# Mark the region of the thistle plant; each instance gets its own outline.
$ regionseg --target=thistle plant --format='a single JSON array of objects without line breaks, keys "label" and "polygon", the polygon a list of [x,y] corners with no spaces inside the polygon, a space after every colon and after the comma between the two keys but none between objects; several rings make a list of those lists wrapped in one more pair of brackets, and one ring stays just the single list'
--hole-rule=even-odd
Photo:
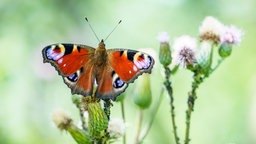
[{"label": "thistle plant", "polygon": [[[182,35],[171,41],[169,34],[166,32],[159,33],[158,38],[160,43],[159,56],[159,61],[164,70],[164,79],[161,91],[156,101],[152,101],[152,92],[150,78],[149,74],[143,74],[136,82],[132,98],[134,103],[137,107],[137,113],[138,115],[136,119],[137,123],[134,132],[134,144],[144,143],[143,142],[153,124],[157,112],[163,98],[164,92],[166,91],[169,97],[170,105],[170,119],[172,126],[171,128],[173,132],[175,143],[178,144],[182,143],[182,138],[185,144],[189,144],[191,140],[190,136],[191,130],[190,128],[191,124],[192,112],[195,111],[195,105],[198,97],[197,92],[201,84],[221,65],[224,60],[230,56],[233,50],[233,46],[236,46],[240,44],[243,33],[241,30],[232,25],[227,26],[223,24],[214,17],[208,16],[203,21],[199,29],[199,34],[198,38],[187,35]],[[75,125],[72,118],[62,111],[55,112],[52,118],[57,127],[70,133],[70,134],[78,144],[111,143],[116,141],[123,136],[123,144],[127,143],[126,140],[125,129],[126,131],[125,106],[124,101],[127,97],[123,94],[114,101],[106,100],[102,100],[92,96],[85,97],[73,94],[72,99],[73,102],[79,110],[81,120],[79,125]],[[178,131],[178,126],[175,119],[175,108],[174,101],[176,96],[172,87],[172,85],[176,83],[171,80],[180,69],[185,69],[193,73],[191,89],[186,100],[187,108],[185,114],[185,132],[184,137],[180,137]],[[120,103],[122,115],[118,118],[111,118],[111,106]],[[144,120],[144,110],[149,108],[153,107],[150,112],[151,114],[149,119]],[[145,127],[142,127],[144,121],[146,122]]]},{"label": "thistle plant", "polygon": [[[165,80],[164,84],[168,93],[170,97],[171,117],[173,128],[175,143],[178,144],[180,143],[179,138],[177,132],[177,128],[175,120],[174,103],[173,105],[174,98],[172,89],[170,84],[171,79],[170,75],[175,74],[177,67],[181,68],[185,68],[193,73],[193,78],[191,90],[188,92],[185,130],[184,143],[187,144],[190,142],[190,129],[192,112],[194,111],[195,101],[197,98],[197,91],[199,87],[204,81],[204,79],[208,77],[218,68],[225,58],[230,57],[232,50],[232,46],[240,44],[242,35],[242,31],[234,26],[226,26],[213,17],[210,16],[205,18],[201,25],[199,29],[199,33],[198,41],[190,36],[186,35],[181,36],[174,40],[172,47],[172,51],[167,50],[166,49],[164,53],[163,45],[163,41],[170,37],[165,33],[160,33],[159,39],[160,43],[160,61],[163,66],[165,70]],[[216,65],[213,65],[213,56],[217,48],[219,60],[218,60]],[[168,53],[172,53],[172,58],[165,58]],[[171,65],[170,63],[172,69],[168,68],[171,59]],[[165,44],[166,48],[170,45]]]}]

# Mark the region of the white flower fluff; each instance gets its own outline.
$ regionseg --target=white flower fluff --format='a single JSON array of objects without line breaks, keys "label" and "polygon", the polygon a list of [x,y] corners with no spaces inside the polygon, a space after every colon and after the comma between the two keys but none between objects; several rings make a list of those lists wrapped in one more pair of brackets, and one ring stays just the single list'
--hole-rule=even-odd
[{"label": "white flower fluff", "polygon": [[240,44],[243,33],[243,31],[232,25],[228,26],[225,26],[225,27],[220,37],[220,39],[221,43],[225,43],[230,44],[238,45]]},{"label": "white flower fluff", "polygon": [[215,41],[218,40],[223,30],[224,26],[222,23],[213,17],[211,16],[207,16],[203,21],[200,27],[199,28],[200,37],[202,38],[202,39]]},{"label": "white flower fluff", "polygon": [[196,57],[197,61],[199,64],[206,63],[210,57],[211,50],[212,48],[212,44],[210,42],[206,41],[204,42],[202,42],[200,46],[200,48],[197,52]]},{"label": "white flower fluff", "polygon": [[160,42],[161,43],[168,43],[170,41],[170,37],[168,33],[166,32],[159,32],[157,38]]},{"label": "white flower fluff", "polygon": [[110,119],[108,126],[108,131],[110,135],[110,137],[118,138],[124,135],[126,125],[125,127],[125,124],[122,119],[114,118],[112,119]]},{"label": "white flower fluff", "polygon": [[189,65],[194,65],[196,61],[195,55],[196,51],[197,44],[196,43],[196,39],[191,37],[192,36],[184,35],[175,40],[173,46],[174,51],[172,55],[174,65],[178,65],[184,68]]}]

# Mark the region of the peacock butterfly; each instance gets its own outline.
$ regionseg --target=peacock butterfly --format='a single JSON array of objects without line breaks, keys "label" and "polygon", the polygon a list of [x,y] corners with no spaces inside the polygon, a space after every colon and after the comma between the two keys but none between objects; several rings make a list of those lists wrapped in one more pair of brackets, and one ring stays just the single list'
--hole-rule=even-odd
[{"label": "peacock butterfly", "polygon": [[58,72],[63,78],[64,82],[71,90],[72,94],[80,94],[84,96],[93,96],[93,88],[96,81],[97,88],[94,94],[97,98],[104,99],[104,100],[109,99],[115,100],[118,95],[125,91],[128,86],[128,84],[133,82],[137,77],[143,73],[151,73],[154,63],[154,59],[149,55],[145,53],[139,51],[127,49],[110,49],[106,50],[105,45],[103,39],[101,41],[96,49],[92,47],[84,45],[76,44],[54,44],[47,46],[42,50],[42,54],[44,59],[44,63],[48,62],[55,67]]}]

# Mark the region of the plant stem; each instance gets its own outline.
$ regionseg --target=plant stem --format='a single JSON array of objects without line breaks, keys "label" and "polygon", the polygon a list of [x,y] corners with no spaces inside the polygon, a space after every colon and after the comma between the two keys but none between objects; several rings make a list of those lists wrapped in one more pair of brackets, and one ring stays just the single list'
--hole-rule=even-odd
[{"label": "plant stem", "polygon": [[138,122],[136,134],[135,139],[135,144],[139,144],[139,137],[141,129],[143,116],[143,111],[144,110],[140,109],[138,115]]},{"label": "plant stem", "polygon": [[211,69],[210,74],[214,72],[220,65],[224,60],[224,58],[220,58],[218,61],[218,62],[215,67]]},{"label": "plant stem", "polygon": [[148,133],[152,125],[155,118],[160,105],[162,101],[164,90],[164,88],[162,88],[160,94],[159,98],[153,110],[152,110],[150,119],[147,125],[143,130],[141,134],[139,139],[139,143],[142,143],[144,139]]},{"label": "plant stem", "polygon": [[190,125],[192,112],[194,109],[195,101],[197,97],[196,95],[196,91],[201,83],[203,82],[203,79],[200,74],[197,74],[196,71],[193,77],[192,89],[188,94],[188,100],[187,102],[188,108],[186,112],[186,125],[185,138],[184,142],[185,144],[189,144],[190,138],[189,139],[190,129]]},{"label": "plant stem", "polygon": [[[126,119],[125,121],[125,111],[124,104],[124,100],[122,100],[121,103],[121,109],[123,122],[125,123]],[[124,133],[123,138],[123,144],[126,144],[126,133]]]},{"label": "plant stem", "polygon": [[165,74],[166,82],[165,80],[164,84],[167,90],[168,94],[170,98],[171,114],[172,124],[174,135],[175,140],[176,144],[179,144],[179,138],[177,132],[177,128],[175,120],[175,113],[174,109],[175,109],[174,105],[174,101],[173,92],[170,79],[171,71],[168,67],[165,67]]},{"label": "plant stem", "polygon": [[104,111],[106,114],[109,121],[110,118],[110,109],[112,105],[111,101],[109,100],[105,100],[104,103]]}]

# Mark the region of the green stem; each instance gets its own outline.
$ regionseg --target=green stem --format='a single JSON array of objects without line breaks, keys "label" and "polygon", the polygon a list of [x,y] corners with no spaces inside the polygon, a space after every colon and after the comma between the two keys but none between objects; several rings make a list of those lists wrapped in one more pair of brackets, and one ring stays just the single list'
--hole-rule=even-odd
[{"label": "green stem", "polygon": [[138,123],[135,137],[135,144],[139,144],[139,137],[141,129],[143,116],[143,111],[144,110],[140,109],[138,115]]},{"label": "green stem", "polygon": [[[125,113],[124,104],[124,100],[122,100],[121,103],[121,109],[123,122],[125,123],[126,119],[125,121]],[[126,144],[126,133],[124,133],[123,138],[123,144]]]},{"label": "green stem", "polygon": [[106,114],[109,121],[110,118],[110,109],[112,105],[111,101],[109,100],[105,100],[104,103],[104,111]]},{"label": "green stem", "polygon": [[175,120],[175,113],[174,109],[175,109],[174,105],[174,101],[173,92],[170,79],[171,71],[168,67],[165,67],[165,74],[166,82],[165,80],[164,84],[167,90],[168,94],[170,98],[170,102],[171,110],[170,108],[171,114],[172,124],[174,135],[175,140],[176,144],[177,144],[181,143],[179,142],[179,138],[177,132],[177,128]]},{"label": "green stem", "polygon": [[220,65],[224,60],[224,58],[220,58],[218,61],[218,62],[215,67],[211,69],[210,74],[214,72]]},{"label": "green stem", "polygon": [[143,143],[142,142],[148,133],[151,127],[156,116],[156,114],[162,101],[164,90],[162,87],[159,98],[152,112],[151,111],[151,116],[149,121],[147,125],[144,130],[143,130],[141,135],[139,139],[139,143]]},{"label": "green stem", "polygon": [[[110,111],[112,104],[110,100],[105,100],[104,103],[104,111],[107,117],[108,121],[110,120]],[[106,141],[103,143],[107,143],[106,142],[110,137],[108,130],[107,132],[107,127],[105,130],[104,137],[101,138],[101,140]],[[99,142],[102,143],[104,142]]]},{"label": "green stem", "polygon": [[190,128],[191,116],[194,109],[195,101],[197,97],[196,95],[196,91],[201,83],[203,82],[203,79],[200,74],[196,73],[195,73],[193,77],[194,79],[192,85],[192,89],[188,94],[188,100],[187,102],[188,108],[186,112],[186,125],[185,138],[184,142],[185,144],[189,144],[190,140],[189,136],[190,132]]}]

